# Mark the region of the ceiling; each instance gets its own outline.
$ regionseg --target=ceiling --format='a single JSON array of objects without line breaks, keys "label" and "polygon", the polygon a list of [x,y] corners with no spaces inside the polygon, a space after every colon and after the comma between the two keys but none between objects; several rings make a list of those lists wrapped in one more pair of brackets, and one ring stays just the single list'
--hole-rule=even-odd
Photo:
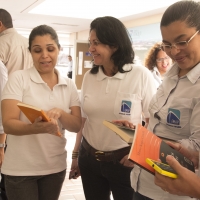
[{"label": "ceiling", "polygon": [[[61,33],[70,33],[83,31],[89,29],[90,21],[91,23],[92,19],[82,19],[65,17],[57,16],[43,15],[35,14],[31,14],[28,12],[43,2],[45,0],[0,0],[0,8],[6,9],[11,15],[13,19],[13,23],[15,28],[20,29],[26,29],[30,30],[37,26],[42,24],[46,24],[53,27],[55,30]],[[139,18],[140,17],[162,13],[167,8],[165,7],[158,9],[147,12],[143,12],[143,13],[121,18],[119,19],[123,22]],[[137,0],[131,0],[132,4],[134,5],[127,5],[130,6],[136,6],[135,4],[137,4]],[[96,5],[94,1],[93,9],[99,8],[98,7],[98,3],[97,1]],[[85,12],[90,12],[90,7],[87,11]],[[56,8],[56,0],[55,1],[55,10]],[[120,6],[119,8],[119,13],[120,11]],[[87,4],[87,0],[85,1]],[[66,7],[66,11],[67,13],[67,9]],[[66,1],[68,0],[63,0]],[[145,0],[148,1],[150,0]]]}]

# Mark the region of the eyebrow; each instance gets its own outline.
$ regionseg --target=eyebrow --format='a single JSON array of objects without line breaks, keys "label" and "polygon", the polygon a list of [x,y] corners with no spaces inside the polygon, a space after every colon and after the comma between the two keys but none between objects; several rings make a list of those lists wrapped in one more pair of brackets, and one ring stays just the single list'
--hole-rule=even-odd
[{"label": "eyebrow", "polygon": [[[185,36],[186,36],[186,34],[182,34],[178,36],[175,38],[175,42],[176,41],[180,39]],[[162,42],[171,43],[165,40],[162,40]]]},{"label": "eyebrow", "polygon": [[[34,47],[40,47],[40,45],[36,45],[38,44],[34,45],[32,46]],[[53,46],[53,44],[48,44],[45,46]]]}]

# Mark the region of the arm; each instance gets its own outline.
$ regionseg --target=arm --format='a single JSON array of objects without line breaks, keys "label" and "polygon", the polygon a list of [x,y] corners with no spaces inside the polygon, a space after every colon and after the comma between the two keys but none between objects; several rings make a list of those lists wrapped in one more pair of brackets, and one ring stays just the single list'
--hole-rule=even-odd
[{"label": "arm", "polygon": [[2,119],[4,128],[4,132],[5,130],[6,134],[17,135],[26,135],[42,133],[47,133],[56,135],[59,129],[54,119],[51,119],[51,122],[44,122],[40,121],[43,119],[41,117],[37,118],[33,124],[29,124],[24,122],[20,120],[20,110],[17,106],[18,100],[9,99],[5,99],[3,100],[2,101]]},{"label": "arm", "polygon": [[71,113],[67,113],[61,109],[57,108],[54,108],[48,111],[47,113],[50,118],[55,118],[53,119],[57,120],[59,119],[62,124],[64,128],[71,132],[78,132],[80,130],[81,126],[81,114],[80,107],[78,106],[74,106],[69,109],[71,109]]},{"label": "arm", "polygon": [[[4,157],[4,147],[0,147],[0,169],[2,164],[3,163]],[[5,133],[1,133],[0,136],[0,144],[5,144],[6,136],[6,134]]]},{"label": "arm", "polygon": [[193,197],[200,198],[200,189],[199,191],[200,185],[200,179],[196,174],[192,172],[180,165],[178,161],[172,156],[168,155],[166,159],[167,159],[168,164],[177,172],[178,176],[178,178],[174,179],[169,178],[165,176],[163,176],[156,172],[155,175],[155,184],[160,187],[165,191],[169,192],[169,193],[178,195],[183,196],[189,196]]},{"label": "arm", "polygon": [[[4,64],[3,64],[0,59],[0,100],[2,96],[3,87],[4,88],[8,78],[8,74],[7,69]],[[5,144],[6,138],[6,134],[4,132],[2,121],[2,119],[1,114],[2,116],[1,109],[1,105],[0,107],[0,144]],[[0,147],[0,167],[1,167],[4,157],[4,147]]]},{"label": "arm", "polygon": [[[78,152],[81,144],[82,136],[82,130],[83,130],[86,119],[87,118],[82,118],[82,123],[80,131],[77,133],[76,138],[75,145],[73,151],[74,152]],[[71,171],[75,171],[77,174],[75,178],[78,178],[80,175],[80,173],[78,165],[78,158],[74,158],[73,160],[72,158]]]}]

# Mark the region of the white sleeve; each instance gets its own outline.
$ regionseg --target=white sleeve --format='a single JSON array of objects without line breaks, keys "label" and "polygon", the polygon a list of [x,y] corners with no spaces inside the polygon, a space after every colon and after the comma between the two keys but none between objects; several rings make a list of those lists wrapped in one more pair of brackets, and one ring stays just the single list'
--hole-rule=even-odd
[{"label": "white sleeve", "polygon": [[155,82],[153,77],[150,71],[148,69],[145,74],[144,72],[143,79],[143,83],[142,94],[143,98],[142,103],[142,111],[145,118],[149,118],[150,117],[149,110],[149,105],[152,98],[155,94],[157,90]]},{"label": "white sleeve", "polygon": [[[2,92],[4,88],[4,87],[6,84],[8,78],[8,74],[7,69],[4,64],[0,61],[0,100],[2,96]],[[4,133],[2,121],[1,106],[0,107],[0,134]]]}]

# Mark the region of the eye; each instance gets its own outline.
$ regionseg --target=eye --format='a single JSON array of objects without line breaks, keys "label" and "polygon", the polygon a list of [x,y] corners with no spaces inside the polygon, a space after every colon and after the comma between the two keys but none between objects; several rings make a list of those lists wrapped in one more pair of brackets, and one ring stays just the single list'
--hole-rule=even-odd
[{"label": "eye", "polygon": [[169,49],[171,48],[171,45],[164,45],[164,48]]},{"label": "eye", "polygon": [[99,42],[98,41],[94,41],[94,45],[97,46],[98,46]]},{"label": "eye", "polygon": [[180,46],[184,46],[188,43],[185,41],[179,41],[181,42],[177,42],[176,45]]},{"label": "eye", "polygon": [[50,52],[54,51],[55,48],[53,47],[48,47],[47,51],[48,50]]},{"label": "eye", "polygon": [[33,51],[36,53],[40,53],[41,51],[41,49],[39,48],[35,48]]}]

